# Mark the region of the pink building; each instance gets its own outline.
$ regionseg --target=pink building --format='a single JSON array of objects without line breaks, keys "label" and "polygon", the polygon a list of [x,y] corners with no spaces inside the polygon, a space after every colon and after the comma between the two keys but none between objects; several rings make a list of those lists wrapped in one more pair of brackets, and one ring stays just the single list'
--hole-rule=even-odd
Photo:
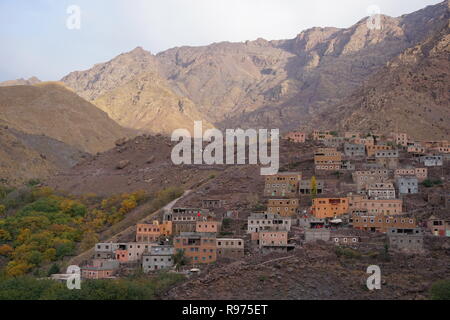
[{"label": "pink building", "polygon": [[259,234],[259,245],[260,247],[267,246],[287,246],[288,242],[288,232],[286,231],[271,231],[267,230],[269,231],[260,231]]}]

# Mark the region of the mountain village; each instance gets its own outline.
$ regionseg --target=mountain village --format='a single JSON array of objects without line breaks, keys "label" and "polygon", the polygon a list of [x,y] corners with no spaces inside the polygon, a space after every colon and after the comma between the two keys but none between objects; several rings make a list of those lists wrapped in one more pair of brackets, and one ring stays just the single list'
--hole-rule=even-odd
[{"label": "mountain village", "polygon": [[[350,132],[341,133],[317,130],[310,133],[302,132],[290,132],[283,137],[284,142],[296,148],[306,144],[313,146],[312,166],[301,171],[289,171],[284,168],[276,175],[265,176],[264,191],[261,195],[262,203],[252,210],[236,210],[231,200],[218,196],[201,198],[191,207],[175,205],[162,211],[158,218],[137,224],[134,229],[133,241],[99,243],[95,245],[94,254],[80,266],[82,279],[112,279],[138,270],[150,274],[163,270],[182,273],[191,276],[202,272],[206,265],[223,264],[246,259],[255,254],[286,253],[296,250],[303,250],[306,243],[331,243],[336,247],[358,251],[361,247],[407,254],[424,255],[430,250],[427,245],[429,239],[448,239],[450,235],[450,195],[445,187],[441,192],[425,193],[425,189],[448,183],[448,162],[450,158],[450,143],[446,141],[414,141],[405,133],[394,133],[388,136]],[[56,274],[51,277],[63,281],[67,275]],[[426,207],[417,206],[418,198],[426,202]]]}]

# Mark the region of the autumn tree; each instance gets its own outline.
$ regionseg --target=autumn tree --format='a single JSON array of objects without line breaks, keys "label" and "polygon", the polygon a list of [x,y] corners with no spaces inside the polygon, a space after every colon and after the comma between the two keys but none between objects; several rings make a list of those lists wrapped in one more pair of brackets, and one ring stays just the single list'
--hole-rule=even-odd
[{"label": "autumn tree", "polygon": [[317,183],[316,178],[314,175],[311,179],[311,187],[310,185],[311,190],[311,194],[313,198],[317,197],[318,191]]}]

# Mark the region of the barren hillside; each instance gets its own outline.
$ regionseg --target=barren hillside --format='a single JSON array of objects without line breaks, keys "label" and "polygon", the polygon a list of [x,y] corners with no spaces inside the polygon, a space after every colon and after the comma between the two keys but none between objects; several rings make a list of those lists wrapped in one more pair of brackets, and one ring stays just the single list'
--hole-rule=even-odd
[{"label": "barren hillside", "polygon": [[42,83],[34,86],[20,86],[0,87],[0,119],[7,125],[20,131],[37,135],[45,135],[63,142],[83,151],[94,153],[106,150],[114,146],[114,142],[118,139],[131,134],[131,132],[121,127],[100,110],[60,84],[56,83]]}]

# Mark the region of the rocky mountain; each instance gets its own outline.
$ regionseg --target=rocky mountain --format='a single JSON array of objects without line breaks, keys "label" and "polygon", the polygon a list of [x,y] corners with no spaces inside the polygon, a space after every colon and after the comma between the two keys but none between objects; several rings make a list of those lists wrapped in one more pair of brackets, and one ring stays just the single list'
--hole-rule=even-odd
[{"label": "rocky mountain", "polygon": [[346,129],[367,130],[386,132],[397,130],[407,133],[416,138],[429,139],[447,139],[450,134],[450,31],[448,24],[442,30],[416,46],[409,48],[390,62],[375,75],[360,89],[342,103],[332,109],[337,117],[329,118],[324,114],[320,121],[324,124],[328,119],[328,124],[339,122],[342,128]]},{"label": "rocky mountain", "polygon": [[1,123],[0,126],[0,175],[1,183],[5,183],[8,185],[19,185],[27,182],[33,179],[45,179],[60,170],[67,170],[83,158],[87,156],[87,154],[61,142],[47,137],[43,135],[34,135],[25,133],[8,127]]},{"label": "rocky mountain", "polygon": [[[178,101],[185,99],[192,115],[200,114],[215,125],[222,128],[239,127],[276,127],[286,130],[304,125],[313,126],[321,123],[313,122],[330,111],[329,107],[338,104],[349,96],[389,62],[407,49],[415,46],[440,30],[447,24],[449,0],[397,18],[381,16],[381,29],[368,28],[367,17],[349,28],[313,28],[300,33],[296,38],[288,40],[268,41],[261,39],[239,43],[223,42],[201,47],[186,47],[174,48],[155,55],[139,48],[86,71],[72,73],[62,79],[64,83],[108,113],[113,119],[128,127],[147,128],[149,123],[154,132],[163,132],[174,125],[166,125],[165,121],[171,121],[179,128],[193,118],[181,113],[182,108],[177,108]],[[161,113],[167,107],[175,120],[163,116],[159,122],[154,120],[158,109]],[[167,95],[173,96],[168,104]]]},{"label": "rocky mountain", "polygon": [[94,153],[112,148],[116,140],[131,134],[131,132],[123,128],[109,118],[106,114],[59,83],[41,83],[34,86],[12,86],[0,88],[0,119],[8,126],[22,132],[35,135],[43,135],[58,140],[85,152]]},{"label": "rocky mountain", "polygon": [[37,77],[32,77],[28,79],[23,79],[23,78],[15,80],[11,80],[2,82],[0,82],[0,87],[5,86],[27,85],[33,85],[37,84],[41,82]]},{"label": "rocky mountain", "polygon": [[194,121],[199,120],[203,120],[203,125],[204,129],[213,127],[198,110],[193,102],[185,97],[176,95],[170,88],[164,79],[152,72],[139,75],[139,76],[127,83],[95,99],[93,103],[107,114],[122,126],[152,133],[161,133],[169,135],[175,130],[181,128],[188,129],[192,134]]},{"label": "rocky mountain", "polygon": [[100,64],[88,71],[71,73],[61,80],[82,96],[93,103],[121,125],[125,127],[142,130],[148,132],[170,134],[174,130],[180,128],[193,129],[193,122],[197,120],[204,120],[204,126],[209,128],[213,127],[199,111],[194,103],[184,96],[175,94],[165,79],[160,76],[159,69],[159,63],[155,56],[139,47],[126,54],[123,54],[104,64]]}]

